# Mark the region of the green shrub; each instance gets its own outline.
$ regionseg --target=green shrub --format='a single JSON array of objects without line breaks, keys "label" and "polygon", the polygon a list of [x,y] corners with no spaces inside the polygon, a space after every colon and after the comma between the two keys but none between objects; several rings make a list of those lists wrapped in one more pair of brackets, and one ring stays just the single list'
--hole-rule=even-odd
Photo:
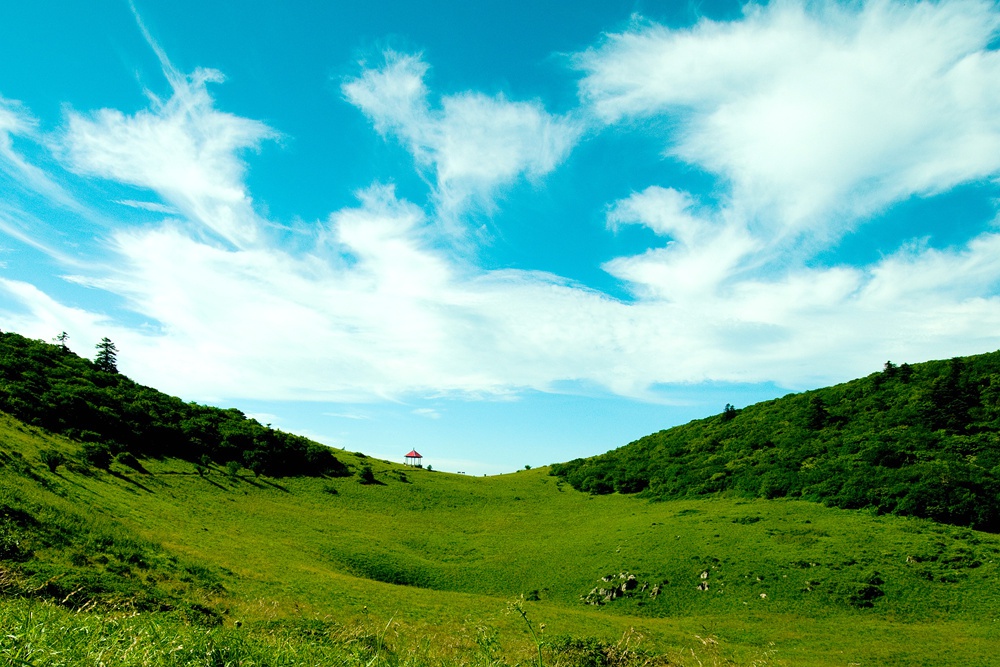
[{"label": "green shrub", "polygon": [[47,466],[50,472],[54,473],[59,466],[65,464],[65,458],[62,453],[51,449],[46,449],[39,452],[39,457],[42,463]]},{"label": "green shrub", "polygon": [[22,537],[21,533],[8,527],[0,527],[0,560],[5,560],[17,562],[21,562],[26,561],[32,558],[33,552],[22,543]]},{"label": "green shrub", "polygon": [[91,467],[106,470],[108,469],[112,460],[112,454],[109,446],[105,443],[89,442],[84,443],[82,456],[84,463]]},{"label": "green shrub", "polygon": [[357,476],[360,483],[368,485],[375,484],[377,481],[374,475],[373,468],[369,465],[365,465],[358,471]]}]

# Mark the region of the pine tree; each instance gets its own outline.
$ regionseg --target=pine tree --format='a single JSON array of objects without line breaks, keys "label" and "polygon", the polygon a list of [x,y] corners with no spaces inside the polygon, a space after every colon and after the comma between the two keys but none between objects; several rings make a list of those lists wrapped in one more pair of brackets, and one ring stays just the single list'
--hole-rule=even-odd
[{"label": "pine tree", "polygon": [[95,358],[95,363],[100,370],[110,373],[117,373],[116,359],[117,355],[117,349],[113,342],[108,338],[104,337],[99,344],[95,345],[98,352]]},{"label": "pine tree", "polygon": [[810,430],[820,430],[826,425],[829,418],[829,414],[824,401],[820,396],[813,396],[810,400],[808,410],[807,425]]}]

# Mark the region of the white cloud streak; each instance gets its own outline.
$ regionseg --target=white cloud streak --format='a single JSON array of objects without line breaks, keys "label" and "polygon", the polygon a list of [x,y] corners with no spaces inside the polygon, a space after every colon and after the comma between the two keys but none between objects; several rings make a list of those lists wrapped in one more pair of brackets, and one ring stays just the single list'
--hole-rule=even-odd
[{"label": "white cloud streak", "polygon": [[539,102],[510,101],[502,94],[492,96],[471,92],[442,96],[439,109],[432,108],[429,101],[430,93],[424,81],[429,67],[420,57],[387,51],[384,55],[385,63],[380,69],[365,68],[359,77],[347,80],[341,87],[345,98],[364,112],[380,134],[396,136],[406,146],[420,166],[433,170],[439,214],[450,218],[464,212],[471,205],[490,210],[498,190],[522,177],[535,181],[553,170],[566,156],[580,137],[582,129],[576,121],[549,115]]},{"label": "white cloud streak", "polygon": [[13,137],[17,136],[36,141],[39,135],[37,121],[21,102],[0,97],[0,170],[10,175],[23,187],[45,198],[54,205],[82,213],[83,207],[44,171],[24,158],[14,147]]}]

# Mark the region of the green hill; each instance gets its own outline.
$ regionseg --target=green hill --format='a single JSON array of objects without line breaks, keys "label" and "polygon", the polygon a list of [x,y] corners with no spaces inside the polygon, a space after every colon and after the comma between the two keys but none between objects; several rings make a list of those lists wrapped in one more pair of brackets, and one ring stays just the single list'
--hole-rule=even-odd
[{"label": "green hill", "polygon": [[726,493],[743,497],[800,498],[846,509],[870,508],[880,513],[916,516],[992,532],[1000,531],[1000,351],[979,356],[899,366],[887,362],[883,371],[851,382],[753,405],[650,435],[604,455],[553,466],[553,472],[577,489],[594,493],[637,493],[646,498],[668,499]]},{"label": "green hill", "polygon": [[91,445],[88,452],[91,462],[106,465],[113,456],[150,457],[170,456],[191,461],[241,464],[258,473],[273,475],[345,474],[346,470],[327,448],[307,439],[263,426],[236,409],[226,410],[190,403],[138,384],[114,370],[108,370],[59,346],[28,339],[15,333],[0,333],[0,410],[28,423]]},{"label": "green hill", "polygon": [[[543,664],[600,666],[655,665],[978,665],[997,664],[1000,536],[920,518],[844,510],[791,498],[769,500],[714,494],[666,501],[581,492],[544,469],[483,478],[414,469],[342,451],[328,452],[340,465],[323,474],[278,476],[242,465],[236,455],[203,460],[180,429],[176,457],[166,445],[151,453],[125,435],[107,444],[118,456],[93,464],[93,439],[68,420],[31,424],[0,414],[0,662],[21,665],[483,665],[539,664],[538,637]],[[66,368],[92,369],[49,349],[34,368],[36,385],[86,385]],[[129,380],[91,375],[126,397]],[[103,406],[134,416],[127,398]],[[49,419],[19,391],[7,392],[22,398],[39,420]],[[18,338],[28,349],[53,347]],[[4,375],[2,389],[24,379]]]}]

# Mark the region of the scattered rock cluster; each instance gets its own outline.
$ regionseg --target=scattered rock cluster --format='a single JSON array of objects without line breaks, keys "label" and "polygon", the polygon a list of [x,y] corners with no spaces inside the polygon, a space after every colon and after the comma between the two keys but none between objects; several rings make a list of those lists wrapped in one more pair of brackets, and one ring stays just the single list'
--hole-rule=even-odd
[{"label": "scattered rock cluster", "polygon": [[602,583],[595,587],[588,593],[580,598],[583,603],[590,605],[602,605],[621,598],[633,598],[637,596],[644,596],[648,593],[648,597],[655,598],[660,594],[663,585],[668,584],[666,580],[660,583],[652,584],[647,581],[640,581],[634,574],[624,571],[617,574],[608,574],[601,578]]}]

